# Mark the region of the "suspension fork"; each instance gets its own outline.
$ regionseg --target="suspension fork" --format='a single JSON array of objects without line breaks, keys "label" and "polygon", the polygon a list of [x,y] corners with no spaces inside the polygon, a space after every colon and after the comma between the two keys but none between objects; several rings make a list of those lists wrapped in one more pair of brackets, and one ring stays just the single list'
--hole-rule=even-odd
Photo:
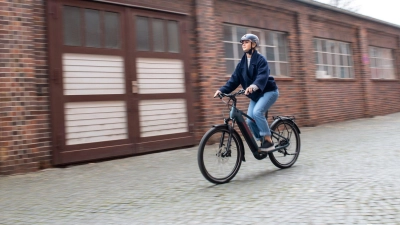
[{"label": "suspension fork", "polygon": [[[229,134],[226,149],[226,154],[229,154],[231,150],[230,147],[231,147],[231,143],[234,127],[235,122],[236,121],[232,120],[232,124],[230,127],[229,122],[232,119],[224,119],[224,121],[227,126],[229,130]],[[220,147],[220,150],[223,145],[225,137],[225,132],[223,132],[223,134],[220,139],[219,149]],[[223,155],[224,156],[226,156],[224,152]]]}]

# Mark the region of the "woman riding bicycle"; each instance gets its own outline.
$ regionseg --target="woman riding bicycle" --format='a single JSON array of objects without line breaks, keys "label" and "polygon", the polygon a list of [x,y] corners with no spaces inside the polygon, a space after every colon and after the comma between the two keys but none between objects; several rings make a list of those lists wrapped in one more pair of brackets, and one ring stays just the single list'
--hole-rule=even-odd
[{"label": "woman riding bicycle", "polygon": [[240,84],[245,90],[245,95],[250,98],[250,101],[247,114],[255,120],[255,124],[252,120],[248,119],[246,120],[256,139],[261,141],[260,149],[263,151],[268,151],[274,149],[274,144],[271,138],[271,132],[266,119],[265,116],[266,111],[275,103],[279,95],[278,88],[273,77],[269,76],[270,72],[267,60],[255,49],[259,44],[259,38],[253,34],[245,34],[241,39],[242,48],[245,54],[243,56],[232,75],[225,85],[215,92],[214,98],[221,93],[230,93],[236,89]]}]

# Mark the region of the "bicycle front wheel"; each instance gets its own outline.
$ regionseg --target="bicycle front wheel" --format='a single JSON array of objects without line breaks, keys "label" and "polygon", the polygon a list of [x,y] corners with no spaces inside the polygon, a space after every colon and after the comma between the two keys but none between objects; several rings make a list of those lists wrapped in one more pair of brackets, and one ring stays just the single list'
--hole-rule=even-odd
[{"label": "bicycle front wheel", "polygon": [[217,127],[209,130],[203,137],[199,145],[198,154],[198,162],[199,168],[204,177],[209,181],[216,184],[220,184],[228,182],[236,175],[241,165],[242,154],[239,139],[240,137],[234,133],[230,133],[227,127]]},{"label": "bicycle front wheel", "polygon": [[300,153],[300,136],[297,130],[292,123],[284,120],[283,120],[276,123],[271,129],[278,134],[284,137],[283,138],[275,134],[272,135],[273,140],[277,147],[284,146],[288,144],[288,146],[282,149],[269,153],[270,160],[277,167],[282,169],[291,167],[297,160]]}]

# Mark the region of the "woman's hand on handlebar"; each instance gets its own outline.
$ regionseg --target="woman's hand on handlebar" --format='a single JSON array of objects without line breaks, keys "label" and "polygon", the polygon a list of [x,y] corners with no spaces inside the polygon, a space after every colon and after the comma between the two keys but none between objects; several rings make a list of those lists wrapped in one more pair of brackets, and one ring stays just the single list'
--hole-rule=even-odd
[{"label": "woman's hand on handlebar", "polygon": [[219,98],[220,96],[219,95],[223,93],[219,90],[217,90],[214,95],[214,98],[218,96]]},{"label": "woman's hand on handlebar", "polygon": [[245,91],[246,92],[243,94],[248,95],[250,94],[254,91],[252,87],[248,87]]}]

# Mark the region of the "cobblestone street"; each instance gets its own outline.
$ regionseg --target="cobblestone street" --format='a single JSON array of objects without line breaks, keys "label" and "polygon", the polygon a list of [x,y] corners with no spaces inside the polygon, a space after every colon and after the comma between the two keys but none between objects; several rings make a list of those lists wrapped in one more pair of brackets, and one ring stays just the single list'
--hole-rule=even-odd
[{"label": "cobblestone street", "polygon": [[400,140],[400,113],[390,115],[322,125],[317,127],[301,128],[301,138],[302,144],[300,157],[293,167],[285,170],[278,169],[267,159],[259,161],[252,157],[250,150],[246,149],[246,159],[235,178],[229,183],[221,185],[213,185],[202,177],[197,164],[197,146],[191,148],[63,168],[54,168],[29,174],[0,177],[0,224],[176,224],[400,224]]}]

